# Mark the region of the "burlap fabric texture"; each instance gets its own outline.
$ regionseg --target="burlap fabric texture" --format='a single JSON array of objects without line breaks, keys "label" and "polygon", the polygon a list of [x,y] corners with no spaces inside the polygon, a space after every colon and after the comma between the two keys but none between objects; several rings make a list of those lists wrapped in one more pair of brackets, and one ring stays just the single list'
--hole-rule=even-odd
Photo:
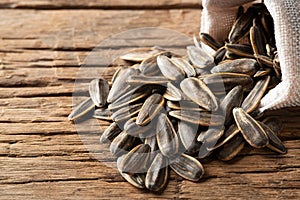
[{"label": "burlap fabric texture", "polygon": [[[265,0],[264,3],[274,19],[275,33],[276,45],[278,50],[278,54],[281,65],[282,73],[282,82],[279,84],[261,99],[260,111],[276,109],[285,107],[300,106],[300,0]],[[240,5],[242,5],[255,1],[249,0],[202,0],[203,10],[201,25],[201,32],[208,33],[218,40],[220,41],[224,41],[228,34],[232,25],[236,18],[237,10]]]}]

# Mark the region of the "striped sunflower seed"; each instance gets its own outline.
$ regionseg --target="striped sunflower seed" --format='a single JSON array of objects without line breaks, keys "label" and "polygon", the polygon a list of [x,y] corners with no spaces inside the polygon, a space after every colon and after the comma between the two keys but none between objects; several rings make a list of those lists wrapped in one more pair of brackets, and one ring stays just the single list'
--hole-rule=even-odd
[{"label": "striped sunflower seed", "polygon": [[163,107],[165,101],[163,97],[159,94],[155,93],[156,94],[153,94],[145,100],[145,101],[137,117],[136,124],[142,126],[146,125],[147,124],[157,116],[157,115]]},{"label": "striped sunflower seed", "polygon": [[262,148],[269,144],[269,140],[267,134],[258,122],[254,119],[241,108],[234,108],[233,113],[234,118],[237,125],[243,136],[248,143],[252,146],[256,148]]},{"label": "striped sunflower seed", "polygon": [[95,108],[95,105],[91,98],[89,98],[87,99],[79,104],[79,105],[75,107],[69,115],[68,118],[70,120],[75,120],[85,115],[89,112]]},{"label": "striped sunflower seed", "polygon": [[180,87],[184,94],[189,97],[192,101],[196,103],[200,106],[208,110],[209,111],[214,111],[218,109],[218,104],[216,98],[209,88],[208,88],[204,82],[196,78],[191,77],[185,79],[180,83]]},{"label": "striped sunflower seed", "polygon": [[179,150],[179,139],[177,134],[173,126],[173,125],[169,119],[166,114],[162,113],[158,116],[156,131],[156,135],[158,146],[162,154],[167,157],[171,157],[177,154]]},{"label": "striped sunflower seed", "polygon": [[188,46],[187,48],[187,52],[190,60],[195,67],[200,68],[211,68],[215,66],[214,59],[214,58],[202,49],[200,49],[194,46]]},{"label": "striped sunflower seed", "polygon": [[175,65],[176,65],[184,71],[187,77],[192,77],[196,76],[196,72],[193,66],[186,60],[182,58],[178,57],[172,57],[171,59]]},{"label": "striped sunflower seed", "polygon": [[168,79],[174,81],[179,81],[185,78],[185,72],[175,64],[174,64],[172,60],[166,56],[162,55],[161,55],[157,57],[157,62],[158,66],[161,71],[162,74]]},{"label": "striped sunflower seed", "polygon": [[220,64],[211,69],[211,73],[227,72],[236,73],[246,74],[251,76],[255,74],[258,69],[257,61],[253,59],[245,58],[241,58],[243,59],[238,59],[230,61],[223,63]]},{"label": "striped sunflower seed", "polygon": [[145,182],[146,188],[152,191],[156,191],[157,192],[163,190],[166,185],[168,177],[168,161],[162,154],[158,153],[154,159],[147,172]]},{"label": "striped sunflower seed", "polygon": [[123,173],[120,168],[121,167],[119,167],[124,157],[125,156],[122,156],[117,159],[117,167],[120,173],[125,180],[134,186],[141,189],[145,188],[145,173],[137,173],[133,174]]},{"label": "striped sunflower seed", "polygon": [[102,78],[100,79],[95,79],[90,82],[89,87],[89,92],[90,96],[94,103],[97,107],[102,107],[106,105],[106,103],[109,91],[109,85],[107,80]]},{"label": "striped sunflower seed", "polygon": [[194,181],[198,181],[204,174],[204,169],[201,163],[196,159],[190,156],[185,154],[181,154],[181,155],[171,162],[170,166],[174,172],[175,172],[182,177],[188,180]]},{"label": "striped sunflower seed", "polygon": [[121,130],[116,122],[113,122],[103,133],[100,138],[100,142],[102,143],[106,143],[110,142],[122,132],[122,130]]},{"label": "striped sunflower seed", "polygon": [[127,92],[126,88],[129,87],[127,83],[126,85],[126,80],[133,75],[137,75],[139,73],[138,70],[130,68],[126,68],[128,69],[122,69],[122,70],[118,72],[118,76],[116,77],[110,90],[107,98],[107,102],[110,103],[114,102],[114,101],[120,97],[126,92]]},{"label": "striped sunflower seed", "polygon": [[220,104],[220,108],[223,113],[225,117],[225,121],[224,123],[225,125],[229,125],[233,120],[232,110],[236,107],[240,107],[241,104],[243,100],[243,89],[241,85],[234,87],[225,97],[221,102]]},{"label": "striped sunflower seed", "polygon": [[176,111],[171,111],[170,110],[169,115],[180,120],[188,122],[194,124],[198,124],[202,126],[216,126],[223,125],[225,119],[224,116],[210,113],[211,112],[206,112],[204,111],[202,112],[190,110],[174,110]]},{"label": "striped sunflower seed", "polygon": [[135,145],[136,140],[137,138],[132,136],[128,134],[124,131],[123,131],[116,137],[115,137],[110,145],[110,149],[111,153],[117,157],[119,157],[123,155],[124,154],[128,153]]},{"label": "striped sunflower seed", "polygon": [[121,162],[119,167],[122,173],[127,173],[132,174],[137,173],[141,173],[145,172],[146,168],[146,166],[150,153],[149,155],[150,150],[151,150],[149,145],[147,144],[140,144],[132,149],[131,151],[126,154]]},{"label": "striped sunflower seed", "polygon": [[259,106],[261,98],[262,98],[266,91],[269,83],[270,81],[270,76],[268,76],[263,79],[259,80],[258,80],[254,87],[250,92],[246,98],[244,100],[241,107],[248,113],[252,112],[253,111]]}]

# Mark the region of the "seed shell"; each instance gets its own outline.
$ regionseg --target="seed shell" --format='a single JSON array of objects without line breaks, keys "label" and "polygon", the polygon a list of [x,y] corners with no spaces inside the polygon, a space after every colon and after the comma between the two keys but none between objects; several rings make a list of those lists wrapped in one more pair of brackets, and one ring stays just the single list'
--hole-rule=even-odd
[{"label": "seed shell", "polygon": [[134,137],[128,134],[124,131],[123,131],[116,137],[115,137],[110,145],[110,149],[111,153],[117,157],[119,157],[123,155],[124,154],[128,153],[134,146],[136,141],[136,137]]},{"label": "seed shell", "polygon": [[177,110],[175,111],[170,111],[169,114],[171,116],[180,120],[181,120],[194,124],[198,124],[202,126],[216,126],[223,125],[225,119],[224,116],[210,113],[211,112],[206,112],[204,111],[202,112],[190,110]]},{"label": "seed shell", "polygon": [[269,144],[266,146],[270,149],[276,152],[283,154],[287,152],[287,151],[284,145],[281,140],[280,140],[276,134],[276,133],[273,132],[271,128],[268,127],[268,126],[261,122],[259,122],[262,127],[265,131],[268,136],[269,140]]},{"label": "seed shell", "polygon": [[189,97],[192,101],[196,103],[200,106],[208,110],[209,111],[214,111],[218,109],[218,104],[216,98],[209,88],[208,88],[204,82],[196,78],[190,77],[191,78],[187,78],[180,83],[180,87],[184,94]]},{"label": "seed shell", "polygon": [[245,58],[240,58],[242,59],[238,59],[222,63],[218,65],[211,69],[211,73],[228,72],[235,73],[239,73],[246,74],[251,76],[255,74],[258,69],[257,61],[253,59]]},{"label": "seed shell", "polygon": [[110,142],[122,132],[122,130],[121,130],[116,122],[113,122],[103,133],[100,138],[100,142],[102,143],[106,143]]},{"label": "seed shell", "polygon": [[163,97],[159,94],[155,93],[157,94],[152,94],[151,96],[147,98],[142,107],[137,117],[136,124],[142,126],[143,126],[149,123],[159,112],[163,107],[164,103],[165,102]]},{"label": "seed shell", "polygon": [[184,71],[187,77],[192,77],[196,76],[196,72],[194,68],[189,62],[182,58],[176,57],[172,57],[171,59],[175,65],[176,65]]},{"label": "seed shell", "polygon": [[259,80],[258,80],[254,87],[250,92],[246,98],[244,100],[241,107],[248,113],[250,113],[256,109],[259,106],[261,98],[262,98],[266,91],[270,81],[270,76],[268,76],[263,79]]},{"label": "seed shell", "polygon": [[158,153],[154,159],[147,172],[145,182],[146,188],[147,188],[152,191],[156,191],[157,192],[162,190],[166,185],[168,177],[168,161],[162,154]]},{"label": "seed shell", "polygon": [[168,79],[174,81],[178,80],[176,81],[182,80],[185,76],[185,72],[175,64],[174,64],[172,60],[166,56],[162,55],[161,55],[157,57],[157,62],[158,66],[161,71],[162,74]]},{"label": "seed shell", "polygon": [[117,167],[122,177],[131,184],[136,187],[141,189],[145,188],[145,175],[144,173],[132,174],[123,173],[120,168],[121,167],[119,167],[124,157],[125,156],[122,156],[117,159]]},{"label": "seed shell", "polygon": [[200,49],[194,46],[188,46],[187,49],[188,55],[190,60],[193,64],[195,67],[200,68],[211,68],[215,66],[214,59],[214,58],[202,49]]},{"label": "seed shell", "polygon": [[201,163],[196,159],[190,156],[185,154],[181,154],[181,155],[171,162],[170,166],[174,172],[175,172],[182,177],[188,180],[193,181],[198,181],[204,174],[204,169]]},{"label": "seed shell", "polygon": [[69,115],[68,118],[70,120],[74,120],[79,118],[83,116],[95,108],[95,105],[91,98],[89,98],[85,100],[75,107]]},{"label": "seed shell", "polygon": [[158,116],[158,120],[156,130],[156,135],[158,146],[162,154],[167,157],[171,157],[178,153],[179,149],[179,139],[177,134],[174,128],[172,123],[169,119],[166,114],[162,113]]},{"label": "seed shell", "polygon": [[102,107],[106,105],[106,103],[109,91],[109,85],[107,80],[102,78],[100,79],[95,79],[90,82],[89,87],[89,92],[90,96],[94,103],[97,107]]},{"label": "seed shell", "polygon": [[233,120],[232,110],[236,107],[240,107],[241,104],[243,100],[243,89],[241,85],[234,87],[225,97],[221,102],[220,104],[220,108],[223,113],[225,117],[225,121],[224,123],[225,125],[229,125]]},{"label": "seed shell", "polygon": [[125,155],[119,166],[122,173],[128,173],[130,174],[141,173],[145,172],[146,164],[148,160],[150,153],[149,155],[150,150],[151,150],[149,145],[145,144],[140,144],[132,149],[132,150]]},{"label": "seed shell", "polygon": [[243,136],[248,143],[252,146],[256,148],[262,148],[269,144],[269,140],[267,134],[258,122],[254,119],[241,108],[234,108],[233,111],[233,115],[236,123]]}]

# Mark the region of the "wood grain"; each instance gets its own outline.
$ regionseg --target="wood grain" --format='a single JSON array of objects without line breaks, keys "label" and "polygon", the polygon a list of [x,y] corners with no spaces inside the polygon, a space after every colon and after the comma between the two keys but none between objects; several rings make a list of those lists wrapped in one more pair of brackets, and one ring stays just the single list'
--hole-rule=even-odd
[{"label": "wood grain", "polygon": [[149,1],[145,0],[132,0],[128,1],[120,0],[75,0],[71,1],[59,0],[51,1],[53,0],[29,0],[25,1],[15,0],[3,0],[0,4],[1,7],[6,8],[18,8],[51,9],[86,9],[91,8],[96,9],[94,8],[101,9],[118,9],[127,8],[150,9],[169,8],[167,9],[174,8],[196,8],[201,6],[201,0],[153,0]]},{"label": "wood grain", "polygon": [[[300,108],[292,108],[269,112],[268,115],[281,117],[285,128],[280,135],[288,149],[288,154],[278,155],[266,149],[254,150],[247,146],[236,159],[228,163],[215,160],[203,160],[206,173],[203,180],[198,183],[185,181],[171,171],[169,185],[161,195],[134,188],[119,175],[115,167],[115,159],[109,152],[106,145],[100,145],[98,141],[102,132],[110,123],[105,121],[90,120],[76,126],[66,118],[77,101],[71,96],[75,90],[82,100],[87,96],[87,82],[99,74],[110,78],[112,69],[107,71],[100,67],[87,66],[84,72],[91,71],[78,77],[82,70],[81,65],[86,63],[86,58],[93,49],[110,36],[131,29],[149,27],[167,28],[191,36],[199,31],[201,8],[201,0],[126,1],[120,0],[65,1],[37,0],[24,1],[16,0],[3,0],[0,4],[0,118],[0,199],[151,199],[300,199],[300,150],[299,146],[300,138]],[[136,37],[135,43],[146,42],[142,45],[150,46],[155,45],[174,46],[178,49],[184,46],[176,40],[172,40],[165,34],[158,38],[150,38]],[[112,45],[105,44],[103,49],[117,54],[132,47],[126,43],[126,38],[121,38]],[[106,66],[111,63],[99,59],[99,66]],[[75,80],[79,81],[74,89]]]}]

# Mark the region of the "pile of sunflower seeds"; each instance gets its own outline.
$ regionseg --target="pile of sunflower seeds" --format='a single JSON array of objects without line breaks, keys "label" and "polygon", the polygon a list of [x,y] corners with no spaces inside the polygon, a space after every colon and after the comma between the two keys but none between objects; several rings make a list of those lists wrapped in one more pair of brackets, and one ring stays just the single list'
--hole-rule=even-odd
[{"label": "pile of sunflower seeds", "polygon": [[204,175],[204,169],[199,160],[212,156],[224,161],[232,160],[243,148],[246,143],[255,148],[268,148],[279,153],[285,153],[286,149],[278,136],[281,129],[281,122],[275,117],[264,118],[262,113],[257,109],[263,96],[281,81],[281,72],[275,44],[273,22],[272,18],[263,4],[254,4],[245,11],[241,6],[237,18],[228,37],[228,41],[221,43],[216,41],[209,34],[200,33],[200,40],[217,52],[212,56],[202,49],[195,37],[195,46],[187,46],[187,55],[182,57],[158,47],[138,49],[133,50],[120,58],[133,64],[131,67],[121,68],[115,72],[110,83],[102,78],[91,81],[89,88],[90,97],[75,108],[69,116],[69,120],[74,120],[92,111],[95,118],[113,122],[103,133],[100,139],[101,143],[110,143],[110,152],[117,157],[117,166],[120,173],[128,182],[139,188],[146,188],[152,191],[162,191],[166,186],[170,167],[175,173],[188,180],[197,181]]}]

